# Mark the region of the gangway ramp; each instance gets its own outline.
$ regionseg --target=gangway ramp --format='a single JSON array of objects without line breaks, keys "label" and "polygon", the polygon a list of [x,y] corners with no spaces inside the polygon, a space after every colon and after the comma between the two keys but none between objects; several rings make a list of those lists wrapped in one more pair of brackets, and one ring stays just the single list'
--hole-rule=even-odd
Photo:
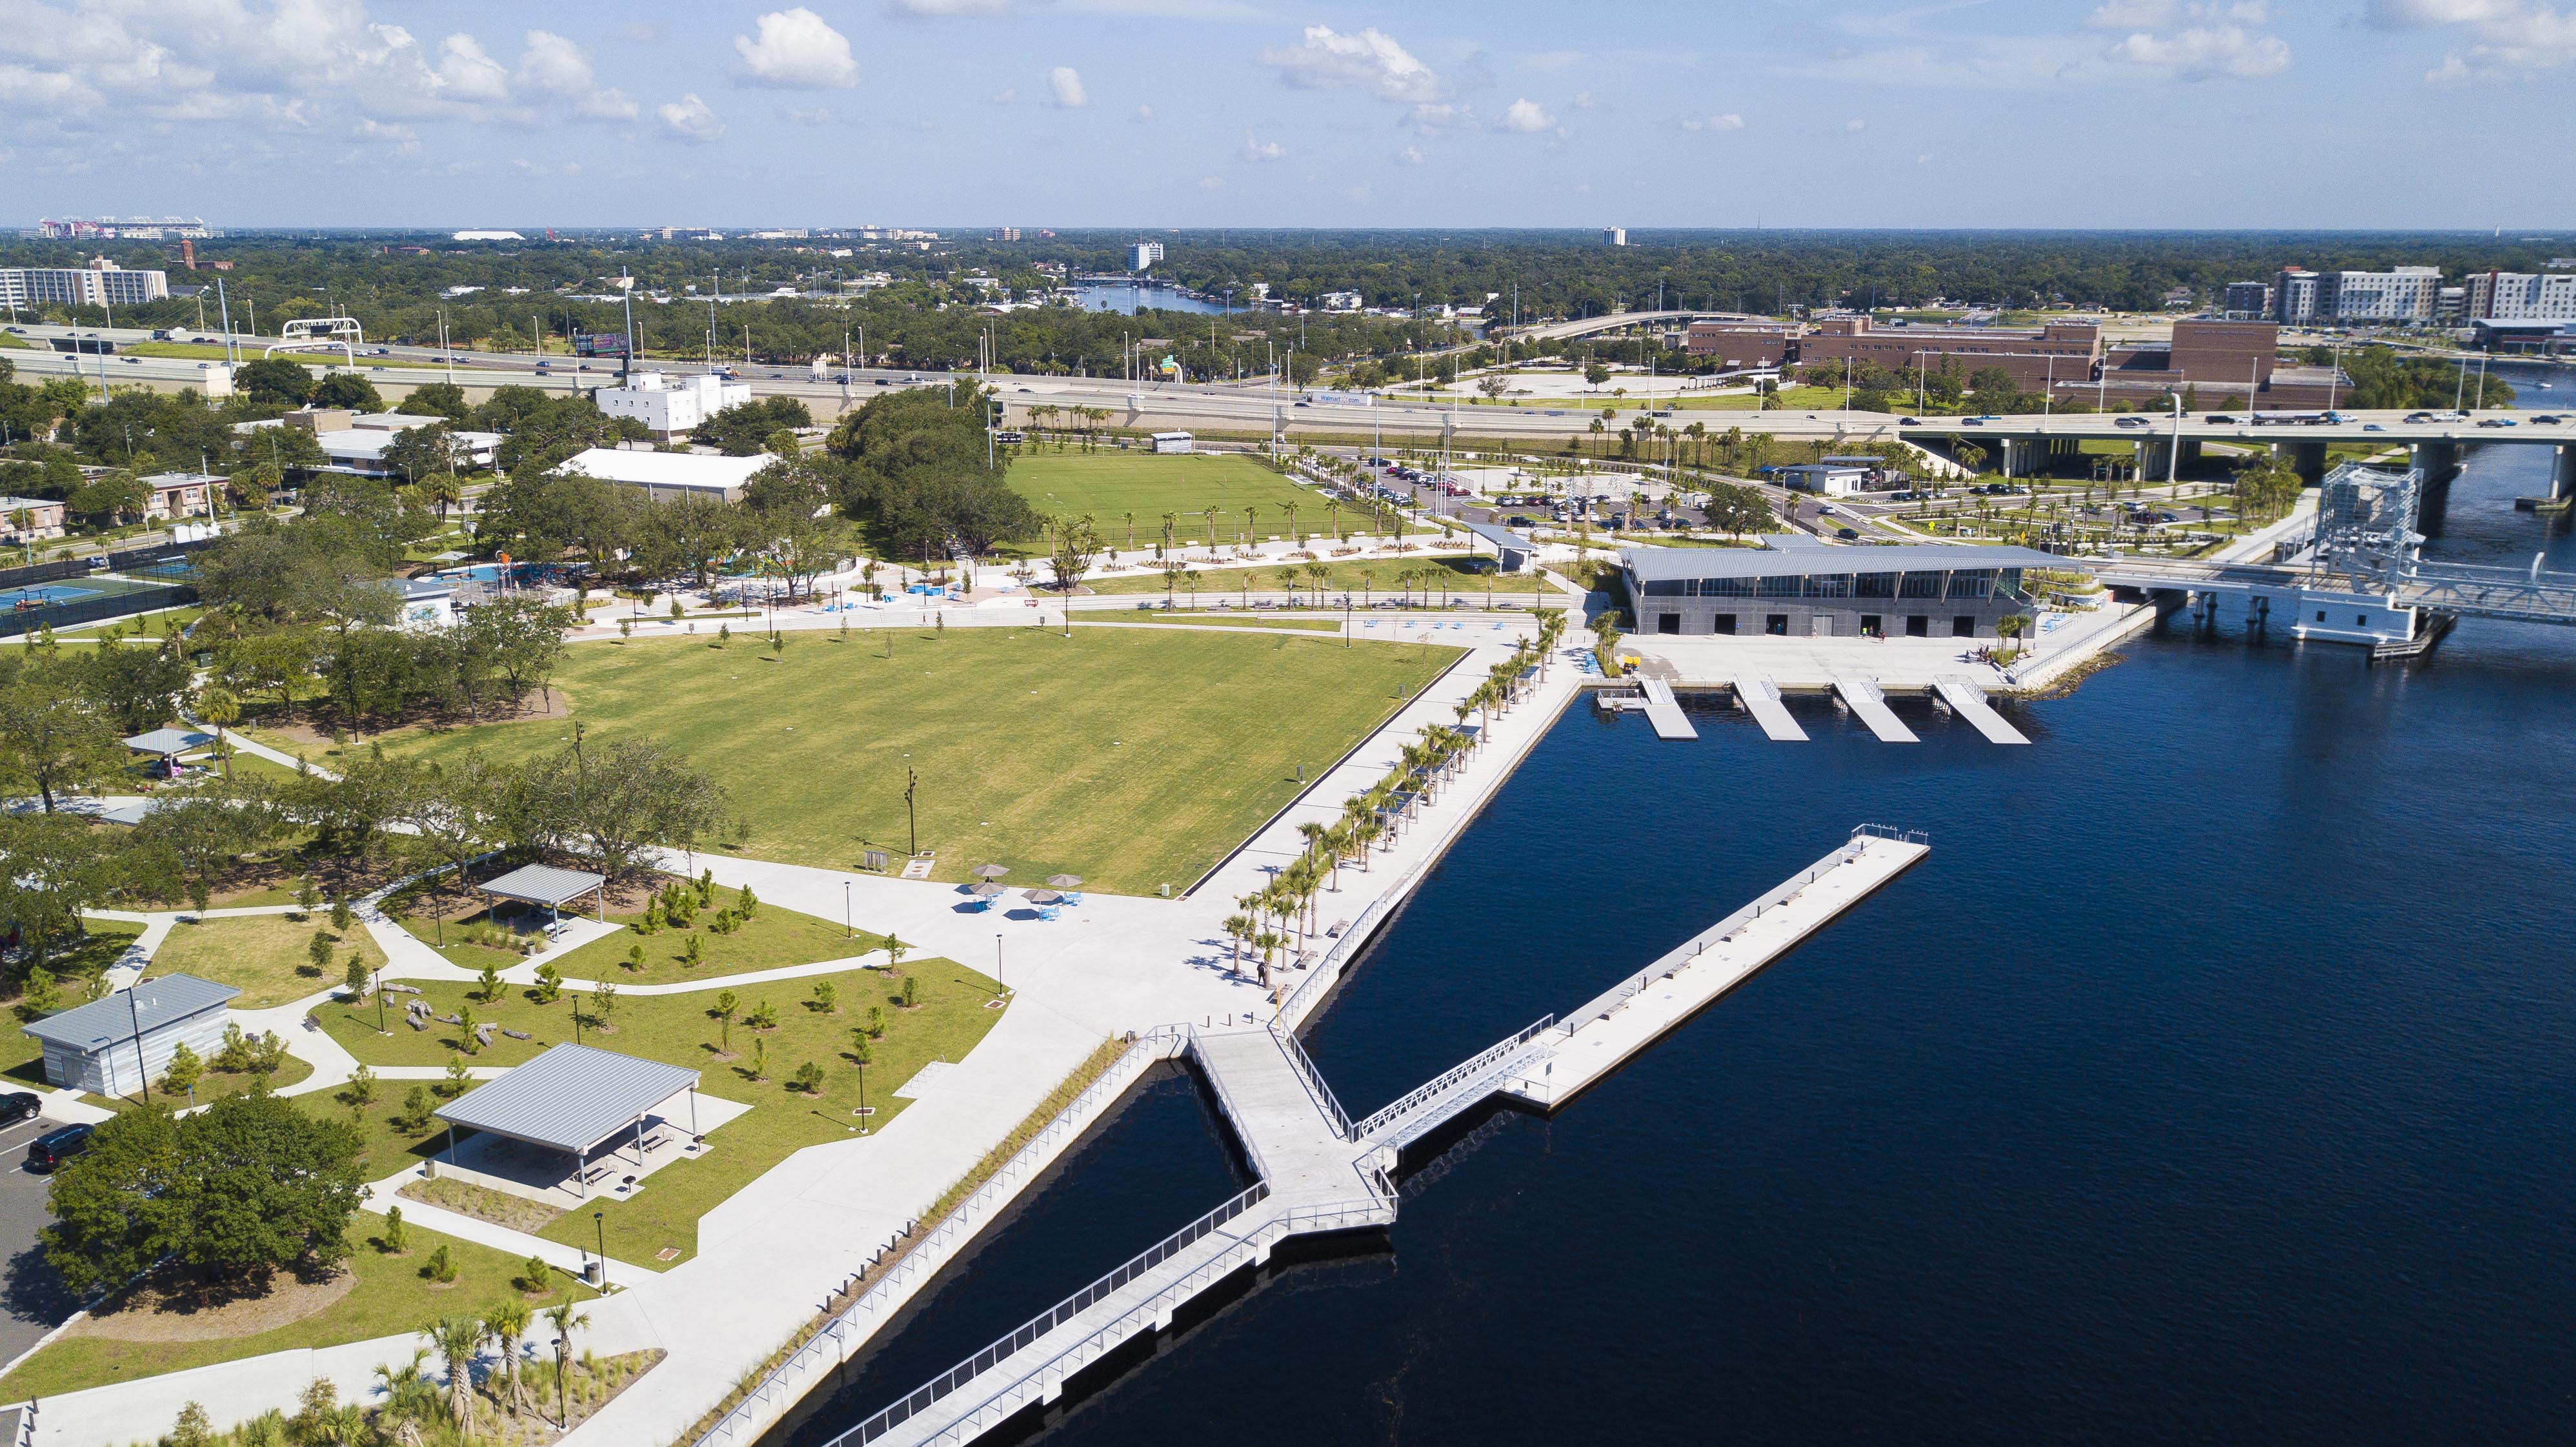
[{"label": "gangway ramp", "polygon": [[1808,737],[1783,705],[1779,688],[1770,678],[1739,675],[1730,681],[1738,702],[1751,713],[1770,739],[1776,741],[1807,741]]},{"label": "gangway ramp", "polygon": [[1834,687],[1847,705],[1869,728],[1880,741],[1895,743],[1919,742],[1918,737],[1899,720],[1886,703],[1882,692],[1873,680],[1848,675],[1835,677]]},{"label": "gangway ramp", "polygon": [[1935,687],[1940,697],[1957,714],[1968,721],[1989,741],[2000,744],[2027,744],[2031,741],[1991,707],[1982,689],[1974,680],[1962,677],[1945,677],[1936,680]]},{"label": "gangway ramp", "polygon": [[1675,740],[1694,740],[1699,736],[1680,707],[1669,683],[1661,679],[1648,677],[1640,680],[1647,717],[1660,738]]}]

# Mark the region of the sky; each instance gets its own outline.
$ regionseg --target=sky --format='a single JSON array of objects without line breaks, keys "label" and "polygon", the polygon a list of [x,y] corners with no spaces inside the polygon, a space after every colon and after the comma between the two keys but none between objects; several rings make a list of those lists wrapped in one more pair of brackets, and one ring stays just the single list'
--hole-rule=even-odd
[{"label": "sky", "polygon": [[904,0],[535,6],[470,0],[7,0],[0,30],[0,224],[54,216],[196,215],[220,226],[1371,226],[2405,228],[2576,228],[2576,11],[2539,0],[1961,0],[1912,4],[1681,0],[1341,4],[1322,0]]}]

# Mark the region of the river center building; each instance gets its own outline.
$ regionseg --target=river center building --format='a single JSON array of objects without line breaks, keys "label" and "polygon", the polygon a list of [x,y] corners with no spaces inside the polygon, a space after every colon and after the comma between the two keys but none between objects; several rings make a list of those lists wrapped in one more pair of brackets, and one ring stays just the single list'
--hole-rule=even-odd
[{"label": "river center building", "polygon": [[182,973],[147,981],[26,1025],[22,1033],[40,1042],[46,1081],[59,1088],[108,1096],[131,1096],[165,1073],[178,1047],[185,1044],[201,1062],[211,1060],[223,1047],[225,1028],[230,1022],[228,1003],[241,993],[237,988]]},{"label": "river center building", "polygon": [[1836,547],[1805,534],[1766,535],[1754,549],[1630,548],[1621,552],[1621,567],[1640,633],[1673,635],[1726,635],[1995,638],[1998,619],[2028,614],[2033,606],[2021,583],[2025,570],[2055,565],[2051,555],[2020,547],[1916,545]]}]

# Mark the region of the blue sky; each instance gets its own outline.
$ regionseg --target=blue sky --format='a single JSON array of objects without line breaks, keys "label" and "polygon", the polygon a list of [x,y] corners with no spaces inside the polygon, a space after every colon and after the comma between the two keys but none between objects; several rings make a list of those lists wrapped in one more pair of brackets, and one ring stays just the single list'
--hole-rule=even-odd
[{"label": "blue sky", "polygon": [[201,214],[218,225],[1000,224],[1074,226],[1920,226],[2541,228],[2576,224],[2576,12],[2539,0],[2100,0],[2096,3],[1783,4],[1736,0],[1346,5],[1288,0],[868,0],[864,3],[573,6],[384,0],[9,0],[0,41],[0,222],[54,215]]}]

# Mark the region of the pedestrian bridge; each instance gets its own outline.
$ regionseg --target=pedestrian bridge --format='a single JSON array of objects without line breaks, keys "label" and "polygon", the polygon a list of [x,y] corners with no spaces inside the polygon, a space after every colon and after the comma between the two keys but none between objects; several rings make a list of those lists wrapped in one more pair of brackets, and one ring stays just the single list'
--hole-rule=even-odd
[{"label": "pedestrian bridge", "polygon": [[[2527,622],[2576,624],[2576,574],[2544,571],[2536,560],[2524,570],[2449,563],[2416,563],[2412,573],[2383,595],[2391,608]],[[2094,576],[2103,583],[2150,593],[2222,594],[2296,604],[2302,596],[2365,596],[2356,579],[2299,566],[2117,557],[2089,565]]]},{"label": "pedestrian bridge", "polygon": [[[1202,1072],[1260,1181],[832,1440],[826,1446],[963,1444],[1063,1395],[1069,1380],[1138,1336],[1171,1328],[1178,1308],[1240,1271],[1264,1264],[1282,1241],[1301,1236],[1386,1228],[1397,1218],[1393,1172],[1404,1149],[1499,1096],[1549,1111],[1594,1083],[1926,855],[1924,836],[1864,825],[1830,855],[1563,1018],[1545,1017],[1452,1067],[1366,1118],[1351,1119],[1290,1029],[1252,1020],[1165,1027],[1132,1041],[1128,1054],[1189,1058]],[[697,1447],[746,1447],[758,1429],[733,1426],[731,1417],[698,1439]]]}]

